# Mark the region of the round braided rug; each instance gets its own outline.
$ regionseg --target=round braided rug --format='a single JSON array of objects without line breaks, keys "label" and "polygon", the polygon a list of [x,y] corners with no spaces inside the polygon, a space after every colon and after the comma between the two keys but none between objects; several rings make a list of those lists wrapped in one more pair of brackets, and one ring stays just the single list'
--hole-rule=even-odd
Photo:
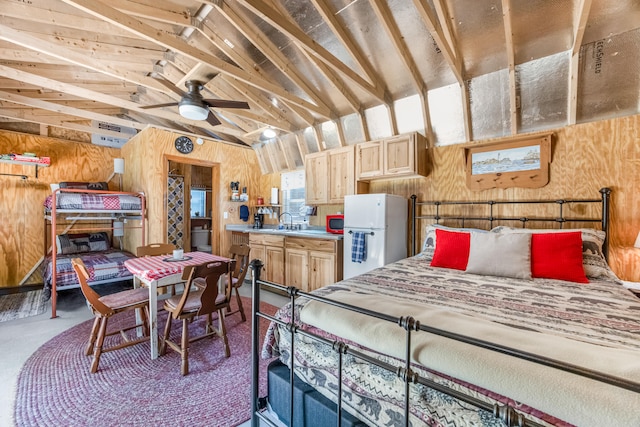
[{"label": "round braided rug", "polygon": [[[180,375],[180,355],[170,349],[156,360],[151,360],[149,342],[105,353],[101,356],[99,368],[95,375],[89,372],[92,356],[84,355],[93,320],[86,321],[56,336],[42,346],[27,360],[18,377],[15,408],[15,421],[17,426],[155,426],[162,425],[185,426],[235,426],[249,419],[251,414],[251,321],[242,322],[240,314],[225,317],[231,357],[225,359],[222,341],[218,336],[191,343],[189,355],[189,375]],[[109,329],[125,323],[132,324],[133,313],[118,314],[109,320]],[[189,325],[190,336],[200,335],[204,327],[204,315]],[[260,396],[266,394],[266,367],[269,361],[261,360]],[[180,321],[174,321],[171,338],[178,339],[182,329]],[[166,312],[159,310],[158,329],[163,331],[166,320]],[[274,306],[261,302],[261,311],[272,314],[277,310]],[[244,312],[250,314],[251,300],[243,297]],[[262,318],[260,329],[263,337],[268,323]]]}]

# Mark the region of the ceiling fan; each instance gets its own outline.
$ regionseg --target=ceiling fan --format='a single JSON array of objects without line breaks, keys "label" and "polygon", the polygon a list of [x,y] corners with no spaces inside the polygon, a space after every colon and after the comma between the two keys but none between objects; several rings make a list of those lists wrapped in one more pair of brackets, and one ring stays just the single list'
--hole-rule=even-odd
[{"label": "ceiling fan", "polygon": [[200,92],[203,88],[203,83],[196,80],[189,80],[184,83],[187,88],[187,92],[183,92],[172,83],[164,79],[157,79],[170,89],[177,93],[183,98],[178,102],[174,102],[141,107],[145,109],[156,108],[171,106],[178,106],[180,115],[185,118],[192,120],[205,120],[213,126],[221,124],[217,117],[208,109],[212,107],[249,109],[248,103],[243,101],[239,101],[216,99],[204,99]]}]

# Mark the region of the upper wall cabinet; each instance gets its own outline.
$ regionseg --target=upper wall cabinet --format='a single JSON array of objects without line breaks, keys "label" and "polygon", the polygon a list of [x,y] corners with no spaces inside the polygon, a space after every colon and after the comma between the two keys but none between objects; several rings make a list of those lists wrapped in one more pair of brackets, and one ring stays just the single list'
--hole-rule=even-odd
[{"label": "upper wall cabinet", "polygon": [[307,204],[336,204],[343,203],[345,195],[355,194],[355,146],[349,146],[341,148],[310,154],[305,157],[305,196]]},{"label": "upper wall cabinet", "polygon": [[366,181],[375,179],[404,178],[423,176],[427,175],[426,139],[420,134],[416,132],[359,144],[356,150],[356,176],[358,181]]}]

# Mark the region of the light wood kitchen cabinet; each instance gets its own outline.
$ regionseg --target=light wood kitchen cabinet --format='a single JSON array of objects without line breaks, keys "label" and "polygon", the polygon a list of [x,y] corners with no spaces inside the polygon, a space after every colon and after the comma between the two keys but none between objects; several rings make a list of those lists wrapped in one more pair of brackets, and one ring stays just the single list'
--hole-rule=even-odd
[{"label": "light wood kitchen cabinet", "polygon": [[374,179],[382,176],[384,172],[383,157],[383,141],[372,141],[370,142],[361,143],[357,145],[356,166],[356,175],[358,180]]},{"label": "light wood kitchen cabinet", "polygon": [[308,292],[336,282],[342,280],[343,246],[343,240],[308,239],[295,237],[287,237],[285,242],[286,274],[288,286],[295,286],[304,291]]},{"label": "light wood kitchen cabinet", "polygon": [[356,179],[366,181],[376,179],[385,179],[397,177],[407,178],[412,177],[427,176],[427,170],[426,139],[419,133],[415,132],[385,139],[358,144],[356,151]]},{"label": "light wood kitchen cabinet", "polygon": [[251,248],[250,255],[250,259],[260,259],[263,264],[263,270],[260,279],[284,285],[285,283],[285,254],[284,245],[285,237],[281,235],[272,235],[256,233],[250,233],[249,238],[249,245]]},{"label": "light wood kitchen cabinet", "polygon": [[349,146],[317,153],[310,154],[305,157],[305,196],[307,204],[334,204],[343,203],[345,195],[355,194],[355,146]]}]

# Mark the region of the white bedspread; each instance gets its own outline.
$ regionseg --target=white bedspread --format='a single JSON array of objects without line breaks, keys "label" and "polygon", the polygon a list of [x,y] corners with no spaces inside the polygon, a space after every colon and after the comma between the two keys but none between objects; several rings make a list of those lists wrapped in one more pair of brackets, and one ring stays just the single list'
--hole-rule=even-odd
[{"label": "white bedspread", "polygon": [[[424,332],[413,333],[411,358],[417,363],[509,397],[579,426],[640,426],[640,394],[585,378]],[[399,317],[410,315],[426,325],[512,347],[640,383],[640,351],[579,341],[561,336],[544,334],[511,327],[435,306],[403,300],[389,296],[369,295],[347,291],[336,291],[326,296],[338,301]],[[325,330],[330,333],[388,355],[404,359],[405,333],[398,325],[312,301],[302,308],[300,315],[303,322]]]}]

